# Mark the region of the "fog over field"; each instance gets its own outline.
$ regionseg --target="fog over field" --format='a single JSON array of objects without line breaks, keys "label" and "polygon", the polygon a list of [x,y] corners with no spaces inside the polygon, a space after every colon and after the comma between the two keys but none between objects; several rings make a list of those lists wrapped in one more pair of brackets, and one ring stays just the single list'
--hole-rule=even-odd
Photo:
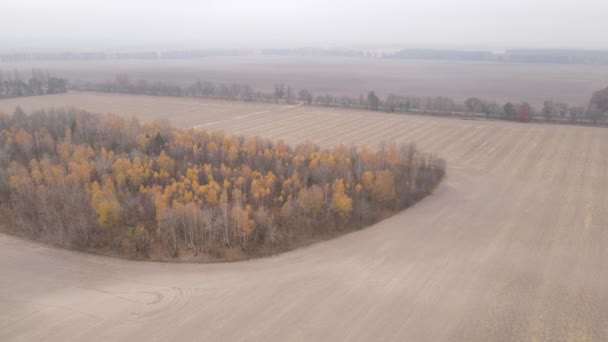
[{"label": "fog over field", "polygon": [[228,56],[224,57],[208,57],[190,60],[130,60],[88,61],[38,61],[15,63],[0,63],[0,70],[9,71],[17,68],[26,76],[32,68],[42,68],[57,76],[68,78],[72,82],[97,82],[113,80],[117,74],[127,74],[131,80],[161,81],[169,84],[188,85],[200,80],[221,83],[244,83],[263,91],[272,91],[274,84],[285,83],[297,89],[307,88],[316,95],[324,94],[358,96],[375,90],[381,97],[391,94],[414,96],[447,96],[461,102],[472,96],[501,103],[508,101],[527,101],[536,106],[541,106],[546,99],[577,105],[586,106],[593,91],[603,88],[608,81],[608,65],[578,65],[524,64],[454,61],[400,60],[369,58],[252,56]]},{"label": "fog over field", "polygon": [[[190,48],[203,46],[207,48],[332,46],[337,47],[393,47],[398,46],[453,47],[501,49],[510,48],[570,48],[607,49],[608,43],[605,38],[605,14],[608,9],[608,3],[594,0],[567,1],[535,0],[488,0],[431,0],[427,1],[407,0],[340,0],[328,2],[322,0],[300,1],[267,0],[257,1],[238,0],[216,1],[181,0],[177,1],[154,0],[112,1],[94,0],[83,1],[73,0],[42,1],[22,0],[2,3],[3,27],[18,27],[18,30],[0,30],[1,49],[9,51],[18,49],[35,50],[45,49],[56,50],[93,49]],[[23,25],[23,18],[27,18],[28,25]]]},{"label": "fog over field", "polygon": [[608,341],[608,22],[607,0],[53,0],[0,0],[0,342],[53,341],[422,341]]},{"label": "fog over field", "polygon": [[[378,54],[406,48],[427,48],[499,51],[518,48],[608,50],[604,35],[605,21],[602,14],[608,12],[608,3],[593,0],[569,1],[516,1],[447,0],[413,1],[382,0],[371,2],[360,0],[326,2],[318,0],[304,2],[271,0],[256,1],[232,0],[222,2],[185,0],[174,2],[160,1],[87,1],[63,0],[48,2],[27,0],[2,4],[3,21],[0,26],[20,28],[16,30],[0,30],[0,53],[32,53],[78,51],[126,52],[184,50],[242,49],[256,51],[271,48],[303,48],[350,49]],[[28,72],[33,68],[41,68],[72,81],[94,81],[111,80],[117,73],[125,73],[134,81],[142,79],[177,84],[205,81],[248,84],[263,91],[271,90],[275,83],[286,83],[298,89],[307,88],[316,94],[322,93],[355,96],[375,91],[383,97],[391,93],[410,96],[445,96],[461,101],[472,96],[495,102],[527,101],[537,107],[547,100],[564,102],[574,106],[587,105],[591,92],[601,88],[608,82],[608,65],[561,65],[409,60],[383,60],[364,58],[283,57],[251,55],[238,57],[211,57],[186,60],[38,61],[23,63],[0,63],[0,70],[7,72],[18,69]],[[23,17],[30,19],[28,25],[20,24]]]}]

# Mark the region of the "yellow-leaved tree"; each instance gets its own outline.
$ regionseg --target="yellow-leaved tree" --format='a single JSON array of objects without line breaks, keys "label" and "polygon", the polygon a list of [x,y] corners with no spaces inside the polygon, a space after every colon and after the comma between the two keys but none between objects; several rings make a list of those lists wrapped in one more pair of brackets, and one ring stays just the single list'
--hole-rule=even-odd
[{"label": "yellow-leaved tree", "polygon": [[376,178],[374,190],[374,196],[377,202],[385,206],[393,206],[396,197],[395,190],[394,178],[391,172],[387,170],[376,171]]},{"label": "yellow-leaved tree", "polygon": [[345,187],[344,182],[341,177],[334,181],[332,188],[333,192],[332,197],[332,204],[334,209],[339,216],[343,219],[348,218],[352,211],[352,200],[345,192]]},{"label": "yellow-leaved tree", "polygon": [[110,229],[116,227],[120,221],[121,211],[120,204],[116,197],[114,184],[109,177],[104,180],[102,187],[95,181],[91,186],[91,201],[94,209],[98,216],[98,222],[102,228]]}]

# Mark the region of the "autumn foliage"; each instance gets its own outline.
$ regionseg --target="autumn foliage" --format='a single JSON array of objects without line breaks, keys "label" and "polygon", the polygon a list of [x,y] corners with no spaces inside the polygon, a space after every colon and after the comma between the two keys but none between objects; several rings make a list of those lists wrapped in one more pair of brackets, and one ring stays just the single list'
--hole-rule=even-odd
[{"label": "autumn foliage", "polygon": [[411,145],[387,145],[378,150],[341,146],[326,151],[311,143],[292,147],[281,141],[275,143],[255,137],[247,138],[191,129],[179,130],[164,122],[141,123],[136,119],[126,120],[114,115],[99,116],[76,110],[59,110],[25,115],[19,109],[12,115],[0,115],[0,213],[7,218],[3,230],[68,247],[108,251],[131,257],[163,259],[176,257],[203,260],[233,260],[274,253],[366,226],[409,206],[432,191],[444,175],[445,166],[442,160],[419,152]]}]

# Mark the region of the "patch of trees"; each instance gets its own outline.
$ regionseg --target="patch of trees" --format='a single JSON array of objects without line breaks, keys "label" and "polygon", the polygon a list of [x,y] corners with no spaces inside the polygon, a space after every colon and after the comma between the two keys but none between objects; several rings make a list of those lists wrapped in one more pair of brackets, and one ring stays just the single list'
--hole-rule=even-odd
[{"label": "patch of trees", "polygon": [[50,76],[47,70],[33,69],[30,78],[28,79],[23,78],[17,70],[6,74],[0,71],[0,99],[5,98],[10,98],[28,96],[63,93],[67,92],[67,81],[64,79]]},{"label": "patch of trees", "polygon": [[18,108],[12,115],[0,114],[0,209],[5,231],[67,247],[108,251],[131,257],[158,259],[180,257],[208,260],[234,260],[284,251],[309,242],[364,227],[411,205],[431,192],[445,175],[445,162],[431,155],[422,154],[412,145],[385,145],[376,150],[341,145],[331,150],[324,150],[311,143],[292,146],[259,138],[247,138],[191,129],[178,130],[166,122],[141,123],[135,118],[128,120],[112,115],[95,115],[74,109],[43,111],[27,115]]},{"label": "patch of trees", "polygon": [[605,123],[607,117],[608,111],[608,87],[604,88],[604,89],[594,92],[590,101],[589,110],[590,116],[594,123]]},{"label": "patch of trees", "polygon": [[608,89],[595,92],[587,108],[546,100],[541,110],[537,110],[527,102],[508,102],[502,105],[495,102],[472,97],[460,104],[449,97],[424,97],[389,94],[385,99],[381,99],[374,91],[370,91],[366,96],[362,95],[357,98],[343,95],[339,96],[328,94],[315,95],[307,89],[297,90],[283,83],[275,84],[272,92],[258,91],[245,84],[218,84],[210,82],[197,82],[185,87],[157,82],[137,81],[132,83],[126,74],[116,76],[114,80],[101,83],[88,83],[75,85],[76,90],[155,95],[200,97],[233,100],[284,103],[292,104],[297,103],[320,106],[361,109],[390,112],[408,112],[444,116],[494,119],[524,122],[545,122],[601,125],[606,124],[606,101]]}]

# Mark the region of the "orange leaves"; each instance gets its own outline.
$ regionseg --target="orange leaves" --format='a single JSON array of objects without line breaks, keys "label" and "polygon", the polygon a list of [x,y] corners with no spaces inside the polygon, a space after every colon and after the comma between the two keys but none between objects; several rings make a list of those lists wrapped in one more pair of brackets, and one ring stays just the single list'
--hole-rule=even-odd
[{"label": "orange leaves", "polygon": [[222,187],[227,190],[230,189],[231,185],[231,183],[227,180],[229,179],[224,179],[223,185]]},{"label": "orange leaves", "polygon": [[352,211],[352,200],[345,192],[345,186],[343,181],[340,177],[334,181],[332,188],[333,192],[332,199],[332,204],[335,210],[341,218],[345,219],[349,216]]},{"label": "orange leaves", "polygon": [[94,208],[99,217],[98,221],[101,227],[108,229],[116,227],[120,217],[120,204],[115,200],[107,200],[109,201],[104,201]]},{"label": "orange leaves", "polygon": [[183,131],[174,131],[172,142],[171,140],[170,145],[174,146],[178,146],[186,150],[192,150],[195,145],[194,136],[195,132],[191,129]]},{"label": "orange leaves", "polygon": [[118,158],[112,165],[112,173],[117,184],[119,188],[124,188],[126,184],[127,178],[132,169],[133,166],[130,160],[126,158]]},{"label": "orange leaves", "polygon": [[46,153],[54,151],[56,143],[55,142],[51,134],[43,127],[38,131],[34,133],[35,139],[37,143],[38,149],[40,153]]},{"label": "orange leaves", "polygon": [[372,200],[383,205],[388,205],[391,201],[395,200],[396,193],[395,192],[395,184],[394,177],[391,171],[387,170],[375,171],[377,172],[367,171],[361,177],[362,188],[371,196]]},{"label": "orange leaves", "polygon": [[395,189],[394,178],[391,172],[387,170],[381,171],[376,171],[376,179],[374,191],[374,195],[379,203],[386,205],[390,202],[395,200]]},{"label": "orange leaves", "polygon": [[194,197],[194,195],[192,191],[187,191],[183,194],[182,199],[185,203],[191,203],[193,201]]},{"label": "orange leaves", "polygon": [[211,142],[207,143],[206,148],[207,153],[213,156],[215,156],[219,149],[217,144],[213,141],[209,141]]},{"label": "orange leaves", "polygon": [[241,176],[240,176],[234,181],[234,185],[237,187],[242,189],[246,182],[245,178]]},{"label": "orange leaves", "polygon": [[[34,195],[47,200],[49,192],[68,198],[70,191],[77,190],[88,194],[89,203],[82,203],[83,212],[94,212],[89,225],[96,229],[123,229],[104,234],[113,246],[118,241],[125,241],[125,250],[145,251],[150,240],[159,239],[176,255],[180,239],[186,241],[190,250],[200,252],[211,245],[201,246],[202,241],[214,240],[230,248],[239,246],[249,252],[270,241],[276,242],[280,230],[281,239],[326,232],[333,224],[349,227],[351,223],[373,221],[380,210],[411,203],[411,192],[429,190],[420,184],[436,182],[441,176],[423,174],[435,167],[442,173],[442,164],[428,167],[430,158],[416,152],[415,148],[384,146],[377,152],[364,147],[358,152],[354,148],[341,145],[332,150],[325,150],[309,142],[293,148],[281,141],[275,143],[259,138],[246,138],[193,130],[180,131],[166,123],[147,123],[142,126],[135,120],[128,122],[116,116],[84,117],[81,112],[68,117],[49,132],[43,129],[13,128],[0,132],[0,143],[17,152],[31,152],[31,157],[12,160],[9,169],[9,190],[21,196],[22,212],[28,213]],[[60,143],[56,146],[53,136],[57,136]],[[159,234],[147,235],[156,229]]]},{"label": "orange leaves", "polygon": [[265,148],[263,154],[264,158],[271,159],[273,155],[269,148]]},{"label": "orange leaves", "polygon": [[359,151],[358,155],[360,160],[362,164],[371,165],[373,165],[377,163],[377,156],[374,152],[369,150],[366,146],[362,146]]},{"label": "orange leaves", "polygon": [[250,197],[257,203],[263,202],[267,201],[268,197],[272,193],[272,189],[277,178],[270,170],[266,175],[267,176],[263,176],[258,172],[254,172],[252,176],[250,190]]},{"label": "orange leaves", "polygon": [[362,185],[365,190],[370,192],[373,191],[374,185],[375,176],[373,171],[367,171],[362,175],[361,180]]},{"label": "orange leaves", "polygon": [[131,136],[129,128],[127,122],[122,118],[117,115],[111,114],[107,114],[102,117],[100,122],[98,128],[105,136],[108,142],[114,142]]},{"label": "orange leaves", "polygon": [[69,128],[65,128],[65,136],[63,140],[57,147],[57,152],[63,161],[68,162],[70,158],[72,152],[73,146],[71,138],[71,132]]},{"label": "orange leaves", "polygon": [[349,149],[344,144],[340,144],[334,148],[333,153],[343,158],[347,158],[349,155]]},{"label": "orange leaves", "polygon": [[16,144],[21,152],[26,154],[28,156],[32,154],[34,146],[34,140],[31,134],[30,134],[22,128],[17,131],[17,132],[14,137],[15,144]]},{"label": "orange leaves", "polygon": [[296,166],[301,166],[305,164],[306,158],[305,157],[301,155],[298,155],[294,157],[293,160]]},{"label": "orange leaves", "polygon": [[245,205],[245,211],[244,209],[242,214],[243,226],[242,230],[244,238],[248,238],[253,234],[255,227],[255,222],[251,219],[251,215],[252,211],[250,205]]},{"label": "orange leaves", "polygon": [[220,204],[227,204],[228,202],[228,197],[227,190],[225,189],[223,189],[221,193],[220,198],[219,197]]},{"label": "orange leaves", "polygon": [[253,219],[251,219],[252,213],[252,208],[248,205],[243,208],[239,205],[237,205],[232,207],[231,212],[231,221],[233,222],[234,228],[239,237],[242,242],[241,245],[244,246],[253,233],[255,229],[255,223]]},{"label": "orange leaves", "polygon": [[153,193],[153,197],[156,214],[156,219],[157,223],[160,222],[160,221],[168,207],[168,204],[166,199],[165,199],[160,191],[156,191],[154,192]]},{"label": "orange leaves", "polygon": [[313,169],[317,167],[319,164],[319,159],[317,158],[312,158],[312,159],[309,164],[308,167],[309,169]]},{"label": "orange leaves", "polygon": [[236,147],[235,146],[231,146],[228,148],[226,160],[230,165],[234,165],[236,163],[238,156],[238,151]]},{"label": "orange leaves", "polygon": [[40,160],[40,165],[43,175],[44,180],[46,184],[57,184],[63,182],[65,179],[66,171],[64,167],[60,165],[55,165],[48,156],[46,156]]},{"label": "orange leaves", "polygon": [[130,182],[133,188],[137,188],[152,176],[152,171],[151,162],[147,163],[143,162],[139,157],[135,157],[131,165],[131,168],[127,169],[127,175]]},{"label": "orange leaves", "polygon": [[36,159],[32,159],[30,162],[30,173],[32,178],[37,185],[39,185],[43,184],[43,176],[41,168],[40,169],[40,164]]},{"label": "orange leaves", "polygon": [[232,175],[232,170],[224,164],[222,163],[220,167],[220,172],[222,176],[222,177],[226,178],[230,178]]},{"label": "orange leaves", "polygon": [[287,144],[281,139],[280,141],[279,139],[275,146],[275,153],[278,155],[276,156],[282,157],[288,154],[289,150],[289,145]]},{"label": "orange leaves", "polygon": [[80,163],[74,162],[69,162],[69,168],[70,172],[66,178],[68,181],[85,184],[89,183],[91,179],[91,173],[94,168],[93,163],[86,161]]},{"label": "orange leaves", "polygon": [[92,206],[98,216],[98,222],[101,227],[106,229],[115,228],[120,219],[121,213],[121,208],[116,196],[116,190],[112,181],[110,178],[106,178],[101,186],[96,182],[93,183],[90,190]]},{"label": "orange leaves", "polygon": [[281,196],[284,198],[290,198],[295,197],[295,195],[299,192],[302,187],[300,180],[300,179],[297,173],[296,173],[287,179],[283,182],[282,187]]},{"label": "orange leaves", "polygon": [[254,138],[250,138],[246,139],[246,140],[243,147],[245,153],[250,156],[256,156],[258,151],[259,139],[260,138],[255,137]]},{"label": "orange leaves", "polygon": [[174,160],[165,153],[165,151],[161,151],[161,152],[157,159],[157,164],[160,170],[165,172],[170,175],[174,172],[175,165]]},{"label": "orange leaves", "polygon": [[274,184],[277,178],[273,172],[269,170],[264,178],[264,180],[266,188],[271,189]]},{"label": "orange leaves", "polygon": [[199,168],[195,165],[196,166],[191,167],[186,170],[186,178],[194,182],[194,181],[198,181]]},{"label": "orange leaves", "polygon": [[209,204],[210,205],[216,205],[218,202],[218,192],[220,188],[218,184],[216,183],[201,187],[204,189],[202,191],[204,195],[205,203]]},{"label": "orange leaves", "polygon": [[9,185],[13,188],[28,187],[32,185],[32,180],[29,175],[27,168],[26,168],[19,163],[12,161],[9,166]]},{"label": "orange leaves", "polygon": [[320,186],[314,185],[311,188],[303,189],[299,192],[298,197],[299,204],[302,209],[305,212],[312,215],[314,217],[320,213],[322,208],[324,204],[324,191]]}]

